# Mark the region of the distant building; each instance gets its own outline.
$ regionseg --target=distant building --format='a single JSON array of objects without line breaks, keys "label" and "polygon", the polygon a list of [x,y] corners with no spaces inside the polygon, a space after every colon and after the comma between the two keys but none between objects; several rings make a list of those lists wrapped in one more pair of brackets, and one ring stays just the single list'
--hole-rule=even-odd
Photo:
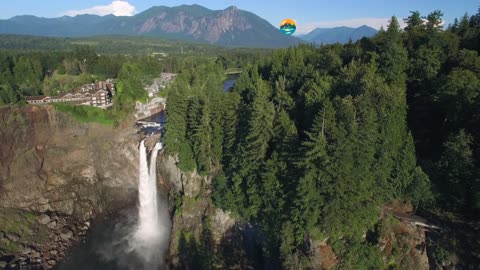
[{"label": "distant building", "polygon": [[152,56],[156,56],[159,55],[163,57],[167,57],[169,55],[167,53],[161,52],[156,52],[152,53]]},{"label": "distant building", "polygon": [[145,88],[148,92],[149,93],[149,97],[155,97],[158,92],[162,89],[163,89],[176,78],[177,74],[173,73],[161,73],[159,78],[154,79],[153,83],[149,86]]},{"label": "distant building", "polygon": [[90,84],[86,84],[63,95],[57,96],[30,96],[26,97],[27,103],[32,104],[36,104],[59,103],[59,102],[66,103],[82,105],[88,105],[97,107],[104,108],[108,107],[112,105],[112,97],[116,94],[116,90],[115,85],[112,79],[109,79],[105,81],[101,81],[94,83]]}]

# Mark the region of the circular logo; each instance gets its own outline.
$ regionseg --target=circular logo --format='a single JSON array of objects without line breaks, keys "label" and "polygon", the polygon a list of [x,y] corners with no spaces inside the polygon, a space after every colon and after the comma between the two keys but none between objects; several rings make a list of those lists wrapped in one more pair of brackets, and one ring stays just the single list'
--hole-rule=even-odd
[{"label": "circular logo", "polygon": [[280,28],[281,32],[285,34],[286,35],[292,35],[296,30],[296,22],[291,19],[284,19],[280,24]]}]

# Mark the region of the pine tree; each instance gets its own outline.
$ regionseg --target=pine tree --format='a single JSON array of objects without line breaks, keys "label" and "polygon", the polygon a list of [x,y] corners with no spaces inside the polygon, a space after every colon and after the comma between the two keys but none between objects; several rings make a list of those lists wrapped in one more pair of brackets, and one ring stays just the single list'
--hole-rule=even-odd
[{"label": "pine tree", "polygon": [[410,32],[422,29],[424,27],[422,18],[419,12],[420,11],[410,11],[411,15],[406,19],[405,18],[405,22],[407,25],[408,26],[404,29],[408,32]]},{"label": "pine tree", "polygon": [[404,89],[407,78],[406,71],[408,67],[408,55],[407,51],[403,45],[402,34],[397,18],[393,16],[388,27],[386,32],[382,35],[378,35],[377,39],[379,44],[379,71],[385,78],[388,83],[401,89]]},{"label": "pine tree", "polygon": [[227,175],[230,175],[230,168],[232,168],[232,164],[236,156],[237,142],[238,142],[237,135],[237,129],[239,120],[238,117],[238,112],[241,98],[239,94],[235,92],[225,93],[223,97],[224,110],[222,114],[223,126],[223,153],[222,162],[224,165],[224,169],[227,173]]},{"label": "pine tree", "polygon": [[271,158],[267,160],[261,174],[260,196],[262,201],[258,216],[262,227],[262,231],[264,231],[268,237],[267,243],[267,256],[275,259],[278,255],[278,250],[280,239],[280,233],[285,215],[285,196],[281,182],[279,179],[287,171],[287,167],[285,163],[280,161],[278,156],[275,152]]},{"label": "pine tree", "polygon": [[440,160],[438,163],[438,167],[441,173],[441,180],[449,195],[450,195],[449,204],[453,204],[454,207],[464,206],[469,201],[471,189],[473,185],[474,178],[472,177],[474,173],[474,166],[475,162],[472,149],[473,139],[471,135],[462,130],[460,130],[457,134],[448,138],[448,139],[444,144],[444,150]]},{"label": "pine tree", "polygon": [[259,78],[257,78],[256,85],[257,94],[253,102],[251,117],[248,123],[248,134],[245,139],[245,151],[242,156],[244,160],[243,164],[243,176],[246,182],[246,190],[248,205],[251,215],[256,215],[259,209],[261,201],[260,197],[258,183],[258,175],[259,167],[265,158],[267,154],[269,143],[273,135],[273,130],[274,108],[273,104],[268,101],[268,87],[266,83]]},{"label": "pine tree", "polygon": [[185,171],[191,171],[195,168],[192,150],[187,140],[187,120],[188,100],[186,95],[186,91],[189,87],[181,76],[170,89],[168,97],[168,104],[166,112],[168,120],[165,129],[166,131],[164,141],[166,149],[169,153],[177,156],[179,161],[178,167]]}]

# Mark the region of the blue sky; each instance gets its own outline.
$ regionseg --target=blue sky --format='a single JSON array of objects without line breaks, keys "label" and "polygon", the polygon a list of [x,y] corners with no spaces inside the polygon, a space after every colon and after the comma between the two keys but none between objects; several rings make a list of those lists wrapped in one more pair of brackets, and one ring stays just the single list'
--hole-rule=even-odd
[{"label": "blue sky", "polygon": [[80,13],[97,13],[101,14],[115,12],[120,15],[131,15],[157,5],[174,6],[184,4],[198,4],[211,9],[223,9],[232,5],[257,14],[276,26],[285,18],[291,18],[297,21],[297,33],[307,32],[317,27],[352,26],[358,26],[366,24],[376,28],[387,23],[389,17],[395,15],[400,18],[407,17],[412,10],[419,10],[423,16],[434,10],[439,9],[445,13],[444,18],[447,24],[451,23],[455,17],[460,17],[466,12],[473,15],[480,6],[480,0],[398,0],[394,1],[388,0],[283,0],[276,1],[248,0],[239,1],[235,0],[173,0],[169,1],[161,0],[125,0],[121,1],[105,0],[15,0],[3,0],[0,10],[0,19],[6,19],[18,15],[34,15],[44,17],[56,17],[67,14],[72,15]]}]

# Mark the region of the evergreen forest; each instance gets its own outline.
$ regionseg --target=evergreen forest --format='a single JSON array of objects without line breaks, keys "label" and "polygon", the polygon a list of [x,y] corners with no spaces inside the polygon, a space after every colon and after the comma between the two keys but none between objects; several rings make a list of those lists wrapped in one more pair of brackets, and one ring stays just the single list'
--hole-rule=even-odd
[{"label": "evergreen forest", "polygon": [[[434,11],[423,18],[419,12],[413,12],[406,20],[407,28],[401,29],[397,18],[392,17],[389,25],[372,38],[364,38],[355,43],[322,46],[306,45],[277,50],[247,65],[232,90],[223,94],[221,86],[223,68],[217,64],[203,64],[183,72],[169,90],[165,142],[168,152],[177,158],[179,168],[184,171],[193,171],[212,179],[214,201],[217,206],[254,225],[263,234],[262,255],[268,262],[278,259],[285,269],[308,268],[308,246],[313,242],[327,239],[341,259],[339,265],[345,269],[388,269],[377,247],[378,238],[363,236],[378,233],[379,214],[384,206],[395,200],[410,201],[418,213],[444,221],[444,213],[454,213],[466,221],[478,221],[480,206],[480,56],[480,14],[465,16],[443,30],[441,11]],[[438,261],[445,260],[445,251],[452,247],[447,243],[442,247],[439,241],[435,249]],[[468,248],[470,253],[479,252],[478,242]],[[477,257],[464,263],[469,266],[479,263]]]}]

